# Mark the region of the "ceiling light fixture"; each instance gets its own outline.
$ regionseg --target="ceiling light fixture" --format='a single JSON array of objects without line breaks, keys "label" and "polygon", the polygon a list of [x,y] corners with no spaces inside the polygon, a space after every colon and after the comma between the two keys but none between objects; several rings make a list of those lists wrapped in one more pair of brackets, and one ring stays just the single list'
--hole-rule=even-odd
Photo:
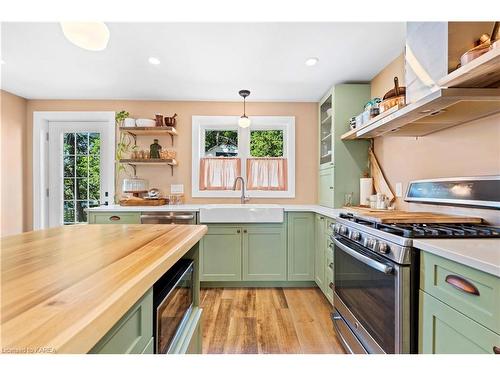
[{"label": "ceiling light fixture", "polygon": [[60,24],[64,35],[69,41],[80,48],[92,51],[101,51],[106,48],[109,40],[110,34],[108,27],[102,22],[61,22]]},{"label": "ceiling light fixture", "polygon": [[160,64],[160,60],[158,58],[154,57],[149,57],[148,62],[153,65],[158,65]]},{"label": "ceiling light fixture", "polygon": [[242,128],[246,128],[250,126],[251,122],[249,118],[246,115],[246,96],[247,98],[250,94],[250,91],[248,90],[240,90],[239,93],[240,96],[243,97],[244,101],[244,113],[240,118],[238,121],[238,125]]},{"label": "ceiling light fixture", "polygon": [[316,57],[311,57],[309,58],[305,61],[305,65],[308,66],[315,66],[319,61],[320,60]]}]

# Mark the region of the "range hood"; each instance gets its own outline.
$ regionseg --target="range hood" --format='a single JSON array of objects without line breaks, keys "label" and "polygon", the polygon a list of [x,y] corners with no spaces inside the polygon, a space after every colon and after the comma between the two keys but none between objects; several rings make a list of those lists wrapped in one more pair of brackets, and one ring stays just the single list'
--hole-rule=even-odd
[{"label": "range hood", "polygon": [[500,88],[439,88],[438,89],[417,101],[408,105],[356,132],[356,138],[374,138],[382,135],[405,136],[423,136],[451,127],[500,113]]}]

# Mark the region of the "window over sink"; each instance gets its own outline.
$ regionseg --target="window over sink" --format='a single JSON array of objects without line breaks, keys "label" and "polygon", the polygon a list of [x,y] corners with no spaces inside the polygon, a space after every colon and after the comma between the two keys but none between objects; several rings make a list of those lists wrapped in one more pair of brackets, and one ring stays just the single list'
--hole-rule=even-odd
[{"label": "window over sink", "polygon": [[295,197],[295,118],[291,116],[250,116],[251,124],[249,128],[239,128],[238,123],[239,116],[192,116],[192,147],[193,151],[192,168],[192,197],[239,197],[242,192],[232,190],[236,177],[240,176],[244,177],[248,196],[253,197],[271,198],[275,197],[290,198]]}]

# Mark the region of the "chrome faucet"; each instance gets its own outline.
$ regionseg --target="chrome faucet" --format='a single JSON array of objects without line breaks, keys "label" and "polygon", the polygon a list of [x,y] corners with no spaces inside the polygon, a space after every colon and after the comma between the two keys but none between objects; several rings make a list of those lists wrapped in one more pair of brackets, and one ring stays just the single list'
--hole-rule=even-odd
[{"label": "chrome faucet", "polygon": [[245,196],[245,182],[243,178],[244,177],[239,176],[235,178],[235,179],[233,187],[233,190],[236,190],[238,180],[241,180],[241,187],[242,185],[241,192],[241,204],[245,204],[248,200],[249,202],[249,198]]}]

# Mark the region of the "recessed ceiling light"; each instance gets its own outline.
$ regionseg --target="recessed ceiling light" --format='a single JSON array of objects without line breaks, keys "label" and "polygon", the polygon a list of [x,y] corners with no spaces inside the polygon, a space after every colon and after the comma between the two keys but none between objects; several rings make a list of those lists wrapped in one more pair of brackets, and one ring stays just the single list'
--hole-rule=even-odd
[{"label": "recessed ceiling light", "polygon": [[305,62],[306,65],[309,66],[313,66],[317,64],[319,60],[317,57],[310,57],[312,58],[308,58]]},{"label": "recessed ceiling light", "polygon": [[149,57],[148,62],[153,65],[156,65],[160,64],[160,60],[158,58],[154,57]]},{"label": "recessed ceiling light", "polygon": [[108,27],[102,22],[61,22],[60,24],[64,35],[69,41],[80,48],[92,51],[101,51],[106,49],[109,40],[110,34]]}]

